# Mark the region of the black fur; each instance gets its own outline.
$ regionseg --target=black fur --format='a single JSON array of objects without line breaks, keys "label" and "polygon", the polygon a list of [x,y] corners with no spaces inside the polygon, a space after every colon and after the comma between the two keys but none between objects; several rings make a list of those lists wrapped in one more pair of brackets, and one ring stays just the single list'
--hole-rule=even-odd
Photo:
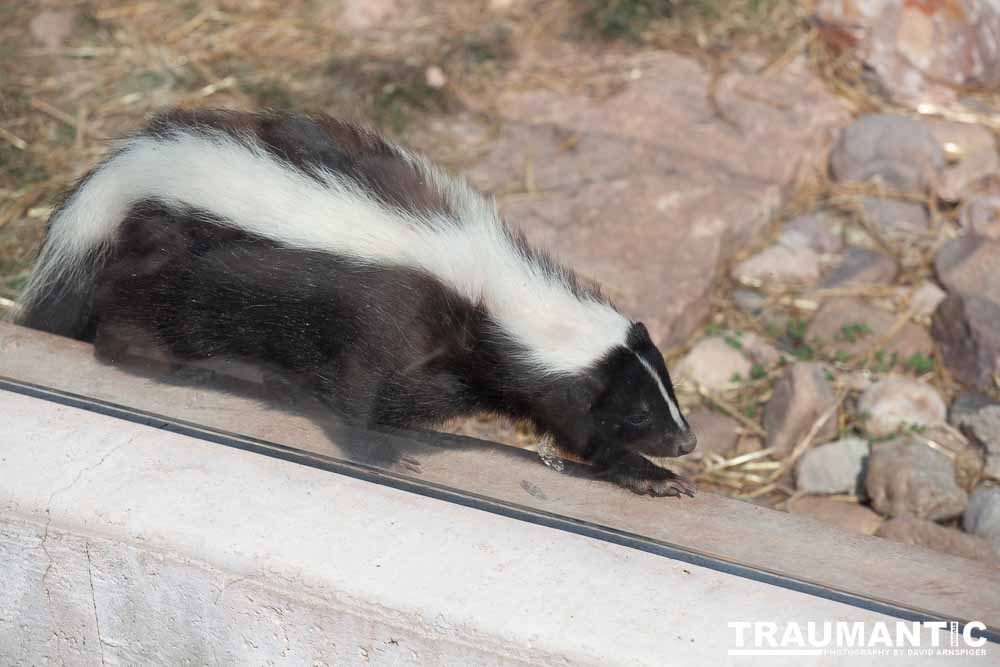
[{"label": "black fur", "polygon": [[[639,354],[653,367],[676,403],[664,360],[641,324],[634,325],[626,346],[612,350],[589,370],[573,376],[544,377],[518,360],[525,357],[484,305],[470,301],[426,273],[403,267],[369,264],[323,252],[294,249],[240,230],[205,212],[148,200],[133,207],[106,256],[87,259],[98,267],[92,286],[57,290],[35,305],[24,320],[29,324],[94,340],[101,354],[112,359],[135,338],[152,340],[173,359],[231,358],[268,366],[314,394],[347,420],[362,425],[413,426],[484,411],[533,422],[562,448],[592,463],[599,475],[642,494],[673,495],[692,492],[691,484],[652,464],[639,454],[676,456],[693,450],[695,440],[686,424],[675,426],[655,381],[637,358]],[[336,121],[214,112],[174,112],[155,119],[148,132],[159,136],[192,125],[256,138],[295,169],[329,169],[345,174],[388,204],[416,212],[448,212],[449,204],[400,153],[375,135]],[[518,249],[553,269],[581,296],[594,293],[512,231]],[[58,322],[59,317],[71,317],[73,325]]]}]

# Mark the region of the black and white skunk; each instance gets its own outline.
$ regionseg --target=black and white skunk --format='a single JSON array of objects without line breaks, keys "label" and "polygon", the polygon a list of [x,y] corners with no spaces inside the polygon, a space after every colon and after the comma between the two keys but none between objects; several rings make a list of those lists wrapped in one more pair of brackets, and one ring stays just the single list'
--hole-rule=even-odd
[{"label": "black and white skunk", "polygon": [[329,118],[203,110],[175,110],[156,117],[144,131],[125,141],[79,183],[51,218],[45,242],[21,304],[20,321],[27,326],[87,340],[100,340],[103,332],[143,331],[178,359],[232,358],[276,366],[303,382],[342,417],[364,425],[413,426],[483,411],[530,421],[561,448],[591,463],[598,474],[636,492],[657,495],[692,494],[693,484],[641,456],[677,456],[693,450],[697,440],[679,409],[664,360],[642,324],[628,321],[594,287],[586,285],[502,221],[493,203],[427,161],[365,129]]}]

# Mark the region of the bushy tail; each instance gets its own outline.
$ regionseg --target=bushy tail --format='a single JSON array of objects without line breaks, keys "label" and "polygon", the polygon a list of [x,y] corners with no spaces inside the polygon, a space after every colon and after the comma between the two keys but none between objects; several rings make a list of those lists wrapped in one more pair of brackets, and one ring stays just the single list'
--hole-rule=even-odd
[{"label": "bushy tail", "polygon": [[[95,178],[107,163],[107,161],[81,179],[51,216],[47,226],[45,238],[25,289],[13,314],[13,321],[21,325],[59,335],[84,340],[93,340],[95,324],[94,307],[96,280],[107,259],[107,235],[103,240],[95,235],[94,228],[106,227],[101,231],[106,234],[122,216],[109,204],[114,198],[99,184],[100,178]],[[102,225],[101,218],[111,223]]]}]

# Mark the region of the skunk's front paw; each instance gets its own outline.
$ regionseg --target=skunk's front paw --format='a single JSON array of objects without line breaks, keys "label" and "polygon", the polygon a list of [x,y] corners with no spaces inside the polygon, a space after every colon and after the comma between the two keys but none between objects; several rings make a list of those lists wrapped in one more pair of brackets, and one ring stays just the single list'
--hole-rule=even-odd
[{"label": "skunk's front paw", "polygon": [[659,497],[675,497],[683,495],[693,497],[696,489],[695,484],[690,480],[671,471],[657,466],[637,454],[610,464],[600,476],[638,494]]}]

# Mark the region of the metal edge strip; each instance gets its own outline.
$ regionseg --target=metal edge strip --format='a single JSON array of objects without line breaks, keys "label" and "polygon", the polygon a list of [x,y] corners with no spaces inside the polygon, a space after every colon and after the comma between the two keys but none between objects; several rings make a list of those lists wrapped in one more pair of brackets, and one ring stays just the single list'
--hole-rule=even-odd
[{"label": "metal edge strip", "polygon": [[[603,541],[744,578],[910,621],[934,621],[957,622],[962,627],[973,619],[948,618],[936,613],[866,596],[734,561],[715,555],[613,528],[536,509],[421,480],[362,464],[316,454],[288,446],[234,433],[205,427],[189,422],[122,406],[101,400],[0,376],[0,390],[22,395],[115,418],[216,444],[243,450],[487,512]],[[984,631],[973,634],[1000,645],[1000,628],[987,627]]]}]

